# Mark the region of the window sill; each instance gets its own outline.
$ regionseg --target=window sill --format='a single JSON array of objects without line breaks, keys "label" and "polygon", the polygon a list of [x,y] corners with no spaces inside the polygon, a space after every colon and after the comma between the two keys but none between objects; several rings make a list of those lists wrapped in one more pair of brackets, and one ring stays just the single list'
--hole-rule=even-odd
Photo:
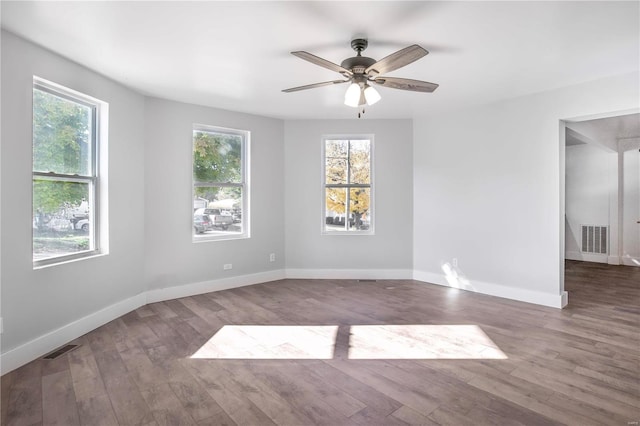
[{"label": "window sill", "polygon": [[33,270],[38,270],[57,266],[95,258],[103,257],[109,254],[105,252],[95,251],[84,253],[78,255],[74,255],[68,256],[45,259],[33,262]]}]

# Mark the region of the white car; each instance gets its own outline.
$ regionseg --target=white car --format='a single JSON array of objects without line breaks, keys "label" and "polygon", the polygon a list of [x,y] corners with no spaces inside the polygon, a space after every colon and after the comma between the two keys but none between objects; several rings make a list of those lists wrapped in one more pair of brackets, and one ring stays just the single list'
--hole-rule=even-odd
[{"label": "white car", "polygon": [[74,230],[79,230],[85,232],[89,232],[90,228],[90,223],[88,218],[78,218],[76,217],[70,220],[70,221]]}]

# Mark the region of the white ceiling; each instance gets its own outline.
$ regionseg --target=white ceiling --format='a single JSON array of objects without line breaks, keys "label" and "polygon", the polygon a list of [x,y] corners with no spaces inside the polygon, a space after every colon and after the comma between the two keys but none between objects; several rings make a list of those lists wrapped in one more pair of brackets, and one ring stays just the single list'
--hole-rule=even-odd
[{"label": "white ceiling", "polygon": [[282,93],[281,89],[340,78],[338,74],[292,56],[289,52],[302,49],[338,64],[353,53],[349,41],[357,35],[370,39],[365,55],[378,59],[416,42],[431,52],[428,56],[388,75],[437,82],[441,86],[432,94],[402,91],[379,87],[383,100],[367,109],[367,118],[409,118],[543,91],[639,69],[640,33],[639,2],[420,2],[330,2],[22,2],[1,1],[2,27],[146,94],[180,101],[281,118],[355,118],[356,110],[341,104],[346,85],[324,87],[296,93]]},{"label": "white ceiling", "polygon": [[567,121],[566,145],[595,144],[607,147],[613,151],[618,151],[619,147],[618,141],[626,139],[640,138],[640,113],[632,113],[616,116],[580,121]]}]

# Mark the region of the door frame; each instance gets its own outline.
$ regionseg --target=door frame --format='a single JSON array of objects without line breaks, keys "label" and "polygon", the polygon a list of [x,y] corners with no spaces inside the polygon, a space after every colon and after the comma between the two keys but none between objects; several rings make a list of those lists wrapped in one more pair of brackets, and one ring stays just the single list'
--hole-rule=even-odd
[{"label": "door frame", "polygon": [[[566,204],[566,131],[568,122],[579,122],[625,115],[640,113],[640,108],[605,112],[581,116],[563,118],[559,119],[559,183],[560,187],[559,196],[560,198],[559,203],[560,207],[559,218],[559,267],[560,286],[559,290],[562,297],[562,306],[564,307],[568,302],[568,295],[565,289],[565,226]],[[609,264],[621,264],[622,226],[617,226],[622,224],[622,210],[621,205],[622,201],[620,196],[622,189],[622,183],[620,179],[622,156],[618,149],[618,161],[617,176],[618,186],[616,232],[618,248],[617,251],[618,263],[610,257]]]}]

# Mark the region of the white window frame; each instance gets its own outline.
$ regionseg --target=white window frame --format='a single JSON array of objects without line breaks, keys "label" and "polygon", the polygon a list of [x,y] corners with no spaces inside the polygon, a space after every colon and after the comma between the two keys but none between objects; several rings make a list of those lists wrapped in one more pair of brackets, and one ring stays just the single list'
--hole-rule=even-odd
[{"label": "white window frame", "polygon": [[[374,134],[331,134],[322,136],[321,151],[321,200],[321,235],[375,235],[375,206],[374,161]],[[369,140],[370,181],[368,185],[350,184],[335,185],[326,183],[326,142],[330,140],[347,140],[351,141],[360,140]],[[368,187],[370,196],[369,205],[370,218],[369,229],[365,230],[360,230],[352,229],[341,231],[327,230],[326,225],[326,189],[331,187],[343,187],[348,188],[361,187]],[[347,207],[349,204],[349,195],[350,191],[347,191]],[[349,218],[347,213],[344,218]]]},{"label": "white window frame", "polygon": [[[45,180],[63,182],[73,182],[89,184],[89,219],[90,229],[89,233],[90,249],[33,261],[34,269],[50,266],[104,254],[108,252],[107,232],[106,195],[106,155],[108,120],[108,103],[85,94],[39,77],[33,76],[32,92],[39,90],[78,104],[91,108],[92,118],[90,173],[86,175],[71,174],[37,171],[33,170],[33,159],[32,163],[32,183],[36,180]],[[33,135],[32,133],[32,151],[33,149]]]},{"label": "white window frame", "polygon": [[[196,235],[194,232],[194,219],[193,208],[191,211],[191,231],[193,243],[227,240],[245,239],[250,238],[250,175],[249,171],[250,159],[250,140],[251,132],[247,130],[243,130],[203,124],[194,123],[192,127],[191,142],[191,199],[194,200],[196,196],[195,191],[196,185],[222,187],[240,187],[242,190],[242,202],[241,206],[242,216],[242,232],[238,233],[232,232],[207,235]],[[194,160],[193,150],[194,134],[196,131],[214,133],[219,133],[238,136],[242,137],[241,150],[241,183],[217,182],[196,182],[193,174]]]}]

